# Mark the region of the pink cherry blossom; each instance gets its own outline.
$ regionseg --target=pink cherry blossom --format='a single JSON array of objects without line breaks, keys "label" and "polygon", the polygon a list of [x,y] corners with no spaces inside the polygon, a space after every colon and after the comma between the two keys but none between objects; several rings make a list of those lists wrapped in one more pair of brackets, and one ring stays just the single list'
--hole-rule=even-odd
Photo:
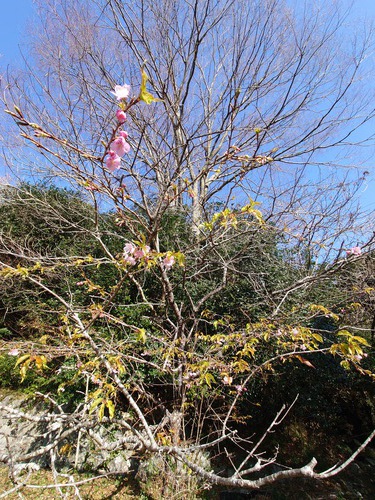
[{"label": "pink cherry blossom", "polygon": [[346,253],[348,257],[352,255],[357,256],[361,255],[362,251],[360,247],[356,246],[355,246],[346,251]]},{"label": "pink cherry blossom", "polygon": [[127,99],[129,95],[131,87],[129,85],[125,84],[123,85],[116,85],[114,89],[114,93],[113,91],[110,93],[114,94],[118,101],[123,99]]},{"label": "pink cherry blossom", "polygon": [[144,247],[140,248],[137,249],[134,253],[134,257],[138,259],[143,258],[150,252],[150,247],[146,245]]},{"label": "pink cherry blossom", "polygon": [[112,172],[119,169],[121,165],[121,160],[120,156],[116,154],[116,152],[112,150],[108,152],[108,154],[106,162],[106,167]]},{"label": "pink cherry blossom", "polygon": [[90,184],[86,186],[85,185],[85,189],[92,192],[96,191],[100,190],[99,189],[96,185],[91,183],[92,184]]},{"label": "pink cherry blossom", "polygon": [[134,265],[136,264],[136,260],[133,256],[125,254],[124,255],[124,259],[125,263],[130,265]]},{"label": "pink cherry blossom", "polygon": [[121,125],[122,124],[126,122],[125,121],[127,120],[126,114],[122,109],[118,109],[116,112],[116,115],[117,119]]},{"label": "pink cherry blossom", "polygon": [[97,385],[100,385],[101,387],[102,383],[102,382],[97,376],[93,375],[91,377],[92,384],[93,383]]},{"label": "pink cherry blossom", "polygon": [[165,269],[166,270],[170,270],[173,266],[175,262],[175,257],[173,256],[169,256],[167,255],[163,260],[163,265]]},{"label": "pink cherry blossom", "polygon": [[125,263],[131,265],[135,265],[136,263],[136,259],[134,255],[136,250],[136,246],[131,243],[126,243],[124,247],[123,260],[124,258]]},{"label": "pink cherry blossom", "polygon": [[128,254],[132,254],[134,253],[136,249],[135,245],[132,244],[134,243],[126,243],[124,247],[124,253]]},{"label": "pink cherry blossom", "polygon": [[124,131],[119,131],[119,136],[125,138],[123,139],[127,139],[128,137],[128,132]]},{"label": "pink cherry blossom", "polygon": [[8,353],[9,356],[18,356],[19,354],[19,350],[15,348],[11,349]]},{"label": "pink cherry blossom", "polygon": [[123,156],[130,151],[130,146],[126,141],[124,137],[120,136],[115,138],[110,147],[111,151],[115,152],[118,156],[122,157]]},{"label": "pink cherry blossom", "polygon": [[241,385],[236,385],[235,388],[239,394],[244,393],[242,392],[247,392],[247,391],[246,387],[245,387]]},{"label": "pink cherry blossom", "polygon": [[142,249],[138,248],[134,253],[134,257],[137,259],[143,258],[145,255],[144,251]]}]

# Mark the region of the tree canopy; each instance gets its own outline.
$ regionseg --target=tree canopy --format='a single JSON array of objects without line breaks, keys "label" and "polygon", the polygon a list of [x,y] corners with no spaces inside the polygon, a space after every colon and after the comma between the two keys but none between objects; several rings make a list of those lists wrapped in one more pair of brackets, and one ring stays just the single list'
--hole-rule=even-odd
[{"label": "tree canopy", "polygon": [[[361,208],[357,196],[367,179],[363,171],[345,168],[359,166],[360,144],[367,141],[362,128],[373,119],[373,91],[362,92],[373,34],[364,30],[344,39],[347,12],[339,2],[322,7],[314,2],[295,4],[279,1],[205,0],[164,2],[105,0],[46,2],[38,3],[41,19],[34,34],[32,58],[24,71],[10,74],[5,96],[9,142],[22,137],[22,148],[4,142],[5,158],[16,181],[1,187],[0,215],[3,327],[12,330],[2,345],[25,381],[34,374],[54,380],[44,397],[54,404],[60,420],[70,431],[58,431],[50,448],[58,449],[67,437],[86,434],[103,449],[118,452],[131,445],[140,455],[160,457],[182,478],[175,482],[175,493],[184,490],[184,479],[194,472],[199,486],[257,489],[288,477],[328,478],[343,470],[372,438],[375,432],[343,463],[315,473],[316,459],[271,471],[278,458],[276,443],[266,444],[272,433],[292,413],[296,394],[278,382],[281,397],[273,397],[274,379],[285,376],[303,390],[302,381],[314,379],[307,371],[328,369],[334,384],[350,370],[372,378],[371,343],[372,297],[373,238],[370,214]],[[16,458],[24,462],[44,453],[44,447]],[[247,424],[252,417],[264,422],[254,430]],[[121,432],[124,437],[111,443],[110,432]],[[8,455],[1,460],[12,467],[15,457]],[[48,415],[48,426],[56,425],[56,417]],[[316,400],[320,387],[310,386]]]}]

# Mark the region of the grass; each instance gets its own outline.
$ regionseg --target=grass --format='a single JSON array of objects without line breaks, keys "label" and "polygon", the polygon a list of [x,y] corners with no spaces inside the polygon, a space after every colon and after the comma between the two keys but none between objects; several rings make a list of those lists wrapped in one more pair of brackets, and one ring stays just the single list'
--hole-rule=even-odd
[{"label": "grass", "polygon": [[[258,492],[253,492],[255,498],[270,500],[321,500],[331,498],[350,500],[375,498],[375,482],[372,465],[362,462],[360,467],[354,464],[343,474],[331,481],[315,481],[304,479],[300,479],[282,482]],[[82,500],[156,500],[160,500],[160,491],[149,494],[131,477],[109,475],[104,477],[98,477],[73,472],[74,480],[78,483],[79,493]],[[60,494],[55,487],[51,487],[54,483],[52,471],[42,469],[33,473],[28,477],[27,484],[17,491],[5,496],[10,500],[15,500],[20,498],[34,500],[50,500],[62,498]],[[8,475],[8,469],[0,466],[0,496],[15,487]],[[220,490],[215,488],[201,496],[193,497],[217,500],[220,496]],[[72,500],[77,498],[73,487],[61,487],[65,499]],[[235,499],[244,498],[244,496],[232,491],[227,498]],[[59,484],[70,482],[69,478],[65,476],[59,476]],[[21,482],[28,476],[24,471],[20,477]],[[177,499],[188,498],[187,496],[174,495],[173,498]],[[166,495],[165,499],[173,497]]]},{"label": "grass", "polygon": [[[80,482],[78,488],[82,499],[93,500],[108,500],[113,499],[130,500],[143,498],[137,491],[138,487],[130,478],[108,476],[99,478],[91,477],[86,474],[71,473],[76,482]],[[20,482],[28,477],[27,484],[18,490],[6,496],[7,500],[20,499],[18,492],[22,493],[22,498],[36,500],[48,500],[62,498],[56,487],[47,487],[54,484],[52,472],[47,470],[40,470],[28,475],[25,471],[19,476]],[[15,487],[8,475],[8,469],[5,467],[0,467],[0,496]],[[61,487],[63,494],[68,493],[64,498],[71,499],[77,498],[73,487]],[[70,482],[68,477],[60,476],[58,478],[59,484]]]}]

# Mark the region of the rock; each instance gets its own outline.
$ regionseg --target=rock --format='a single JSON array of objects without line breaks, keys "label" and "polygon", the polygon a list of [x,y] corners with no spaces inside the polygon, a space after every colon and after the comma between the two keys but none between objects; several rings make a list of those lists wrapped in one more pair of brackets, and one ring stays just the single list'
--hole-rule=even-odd
[{"label": "rock", "polygon": [[[111,451],[101,450],[86,434],[82,434],[79,441],[79,449],[78,456],[76,456],[76,448],[78,440],[78,432],[70,436],[68,440],[64,440],[59,446],[60,453],[56,453],[56,461],[55,466],[59,469],[66,467],[75,467],[79,470],[93,470],[101,472],[113,472],[125,474],[132,470],[134,450]],[[53,423],[48,429],[46,423],[31,422],[21,418],[11,418],[6,409],[0,409],[0,460],[6,462],[10,455],[13,462],[17,462],[18,457],[37,450],[42,446],[47,446],[49,437],[48,431],[63,430],[61,421]],[[2,400],[0,395],[0,404],[21,412],[24,412],[36,417],[43,415],[42,407],[37,405],[30,409],[27,396],[17,393],[5,395]],[[50,463],[50,457],[48,453],[43,456],[34,457],[30,462],[34,465],[29,465],[22,462],[18,464],[18,468],[33,467],[48,467]],[[98,431],[102,438],[107,438],[112,443],[124,436],[119,432],[114,432],[103,427]]]},{"label": "rock", "polygon": [[[31,422],[24,419],[14,418],[4,409],[0,409],[0,457],[5,457],[11,455],[15,461],[20,456],[35,449],[39,442],[44,439],[44,433],[37,422]],[[16,393],[7,395],[0,401],[2,405],[10,407],[18,411],[23,411],[27,400],[26,396]],[[28,408],[27,412],[34,416],[39,412],[36,408]],[[35,460],[36,463],[40,463],[40,460]]]}]

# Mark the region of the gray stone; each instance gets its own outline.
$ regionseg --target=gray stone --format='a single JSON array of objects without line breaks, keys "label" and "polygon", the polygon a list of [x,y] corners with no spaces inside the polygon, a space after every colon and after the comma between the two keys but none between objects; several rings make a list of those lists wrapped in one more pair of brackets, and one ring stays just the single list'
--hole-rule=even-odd
[{"label": "gray stone", "polygon": [[[127,473],[131,470],[131,466],[134,461],[133,457],[134,453],[131,449],[114,452],[99,449],[86,434],[82,434],[79,446],[78,458],[76,455],[76,448],[78,437],[78,433],[71,436],[69,443],[65,440],[63,444],[71,444],[71,449],[67,455],[60,456],[56,455],[56,468],[77,466],[77,469],[93,470],[103,472]],[[10,413],[0,407],[0,461],[11,455],[13,462],[17,462],[17,458],[48,444],[47,426],[45,423],[31,422],[21,418],[10,418]],[[25,395],[17,393],[11,393],[0,399],[0,404],[18,411],[22,411],[36,417],[43,415],[42,409],[36,405],[31,406]],[[123,436],[118,432],[111,433],[108,429],[102,428],[98,430],[102,438],[107,437],[110,442],[115,442]],[[50,458],[48,454],[44,456],[33,458],[31,462],[37,464],[36,466],[47,467],[50,463]],[[57,422],[49,426],[49,430],[56,431],[61,428],[61,423]]]}]

